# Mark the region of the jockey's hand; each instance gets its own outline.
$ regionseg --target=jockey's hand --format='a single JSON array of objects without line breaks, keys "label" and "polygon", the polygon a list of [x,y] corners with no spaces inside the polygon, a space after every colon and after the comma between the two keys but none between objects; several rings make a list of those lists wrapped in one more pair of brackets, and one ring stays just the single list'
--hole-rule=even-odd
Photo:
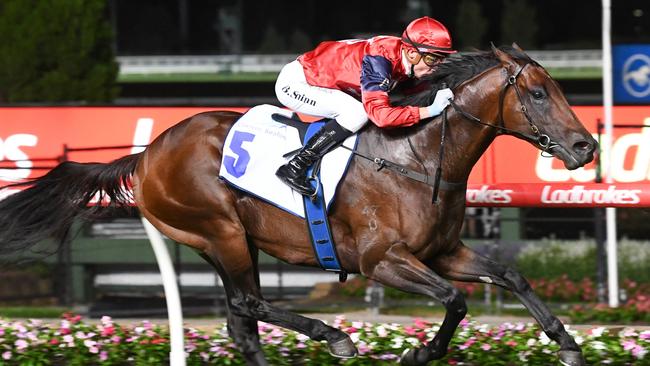
[{"label": "jockey's hand", "polygon": [[453,92],[448,88],[444,88],[446,89],[441,89],[437,91],[434,101],[431,105],[427,107],[427,111],[430,117],[438,116],[450,103],[450,102],[454,97]]}]

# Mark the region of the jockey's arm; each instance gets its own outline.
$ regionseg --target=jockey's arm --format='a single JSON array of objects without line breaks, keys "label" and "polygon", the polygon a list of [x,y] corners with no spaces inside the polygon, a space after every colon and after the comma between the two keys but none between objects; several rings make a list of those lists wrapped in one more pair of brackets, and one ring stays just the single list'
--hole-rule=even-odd
[{"label": "jockey's arm", "polygon": [[391,86],[391,74],[392,66],[389,60],[382,56],[367,55],[363,57],[361,76],[361,89],[362,101],[365,110],[371,121],[380,127],[386,127],[409,126],[418,122],[421,118],[421,112],[419,107],[410,106],[400,107],[395,107],[390,105],[388,93]]}]

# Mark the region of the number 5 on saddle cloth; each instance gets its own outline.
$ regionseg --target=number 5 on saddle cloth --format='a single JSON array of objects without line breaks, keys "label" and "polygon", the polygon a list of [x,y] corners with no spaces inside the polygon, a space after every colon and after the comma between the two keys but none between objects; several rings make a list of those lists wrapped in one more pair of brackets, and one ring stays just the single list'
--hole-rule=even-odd
[{"label": "number 5 on saddle cloth", "polygon": [[[311,182],[317,190],[317,197],[313,201],[292,190],[275,176],[275,172],[279,166],[285,164],[287,160],[284,155],[301,148],[304,143],[323,126],[325,122],[317,122],[308,124],[292,119],[292,112],[269,105],[261,105],[251,109],[234,124],[226,139],[223,150],[223,158],[219,176],[230,185],[268,202],[288,212],[305,219],[313,248],[320,266],[325,270],[339,273],[341,282],[345,280],[347,273],[341,269],[329,226],[327,211],[335,196],[337,186],[345,173],[352,155],[350,150],[356,147],[357,135],[350,136],[343,144],[349,149],[339,147],[324,156],[317,171],[319,177]],[[312,175],[313,166],[308,173]]]}]

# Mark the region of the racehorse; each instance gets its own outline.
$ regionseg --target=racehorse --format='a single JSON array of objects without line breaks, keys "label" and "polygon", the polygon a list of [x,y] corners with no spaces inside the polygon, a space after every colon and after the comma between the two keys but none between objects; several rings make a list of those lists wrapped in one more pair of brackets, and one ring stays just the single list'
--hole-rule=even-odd
[{"label": "racehorse", "polygon": [[[512,291],[525,305],[547,335],[560,345],[559,358],[564,365],[586,365],[580,348],[518,272],[470,250],[459,238],[465,210],[466,181],[474,164],[499,134],[513,135],[560,159],[568,169],[575,169],[591,162],[597,144],[572,111],[559,86],[546,71],[513,43],[513,47],[493,47],[491,51],[467,53],[453,58],[441,65],[429,91],[403,99],[401,104],[429,106],[439,84],[444,83],[454,90],[455,100],[443,115],[407,128],[383,129],[370,125],[359,135],[358,153],[383,157],[429,177],[440,167],[439,193],[436,202],[432,204],[432,186],[386,169],[378,171],[371,160],[354,158],[337,194],[338,198],[328,214],[342,268],[351,273],[359,273],[386,286],[430,297],[442,303],[447,311],[438,333],[429,344],[408,350],[401,356],[402,365],[423,365],[446,354],[450,340],[467,311],[464,297],[448,280],[490,283]],[[126,156],[109,163],[62,163],[42,177],[21,184],[25,189],[0,201],[0,242],[4,253],[27,249],[47,238],[61,240],[77,217],[88,217],[103,206],[86,207],[96,194],[110,198],[111,205],[129,205],[128,188],[132,188],[133,198],[142,215],[167,237],[193,248],[216,269],[223,282],[227,298],[229,333],[249,365],[266,365],[258,334],[257,321],[263,321],[300,332],[317,341],[327,340],[330,352],[339,358],[355,357],[357,350],[347,334],[320,321],[286,311],[267,302],[261,295],[257,258],[259,249],[290,264],[318,266],[303,220],[232,187],[218,178],[226,134],[241,114],[227,111],[212,111],[191,116],[161,134],[141,153]],[[443,137],[445,144],[444,158],[440,151]]]}]

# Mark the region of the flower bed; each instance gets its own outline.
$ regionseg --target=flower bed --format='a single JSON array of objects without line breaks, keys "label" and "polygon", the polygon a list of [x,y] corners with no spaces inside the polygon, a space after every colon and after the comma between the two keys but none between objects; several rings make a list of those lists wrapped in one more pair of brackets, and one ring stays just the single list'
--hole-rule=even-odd
[{"label": "flower bed", "polygon": [[[159,365],[168,363],[169,344],[167,329],[146,321],[136,326],[128,327],[117,325],[108,317],[102,318],[101,323],[94,325],[83,322],[79,316],[66,315],[58,325],[48,325],[36,320],[26,322],[0,321],[0,365]],[[259,331],[267,358],[272,365],[360,365],[395,364],[403,350],[429,342],[439,329],[439,325],[416,319],[412,325],[380,324],[347,321],[339,316],[332,325],[347,332],[358,347],[359,357],[349,360],[339,360],[330,356],[325,343],[311,341],[305,336],[260,322]],[[450,346],[450,354],[433,365],[541,365],[556,364],[558,346],[534,325],[520,323],[516,324],[504,323],[496,328],[463,320]],[[639,332],[629,328],[612,333],[603,328],[595,328],[586,333],[571,332],[582,346],[588,364],[631,365],[650,365],[650,331]],[[190,328],[185,330],[187,365],[243,365],[239,352],[228,337],[225,324],[221,324],[211,333]]]},{"label": "flower bed", "polygon": [[611,308],[606,304],[597,304],[577,305],[573,307],[569,314],[572,321],[578,323],[600,323],[604,322],[631,323],[635,322],[650,323],[650,296],[638,294],[617,308]]},{"label": "flower bed", "polygon": [[[529,283],[536,293],[543,301],[568,302],[597,302],[596,284],[592,279],[585,277],[579,280],[571,280],[568,275],[564,274],[554,278],[537,278],[529,279]],[[358,276],[338,286],[342,295],[356,297],[363,297],[368,282],[364,277]],[[454,281],[453,285],[461,291],[468,300],[484,300],[486,285],[481,283],[458,282]],[[650,295],[650,283],[638,283],[629,279],[623,279],[619,287],[625,292],[627,297],[631,299],[641,295]],[[415,298],[427,298],[420,295],[414,295],[390,288],[386,288],[386,297],[392,299]],[[515,296],[509,291],[503,291],[502,296],[508,300],[516,300]],[[487,286],[493,297],[497,290],[496,286]]]}]

